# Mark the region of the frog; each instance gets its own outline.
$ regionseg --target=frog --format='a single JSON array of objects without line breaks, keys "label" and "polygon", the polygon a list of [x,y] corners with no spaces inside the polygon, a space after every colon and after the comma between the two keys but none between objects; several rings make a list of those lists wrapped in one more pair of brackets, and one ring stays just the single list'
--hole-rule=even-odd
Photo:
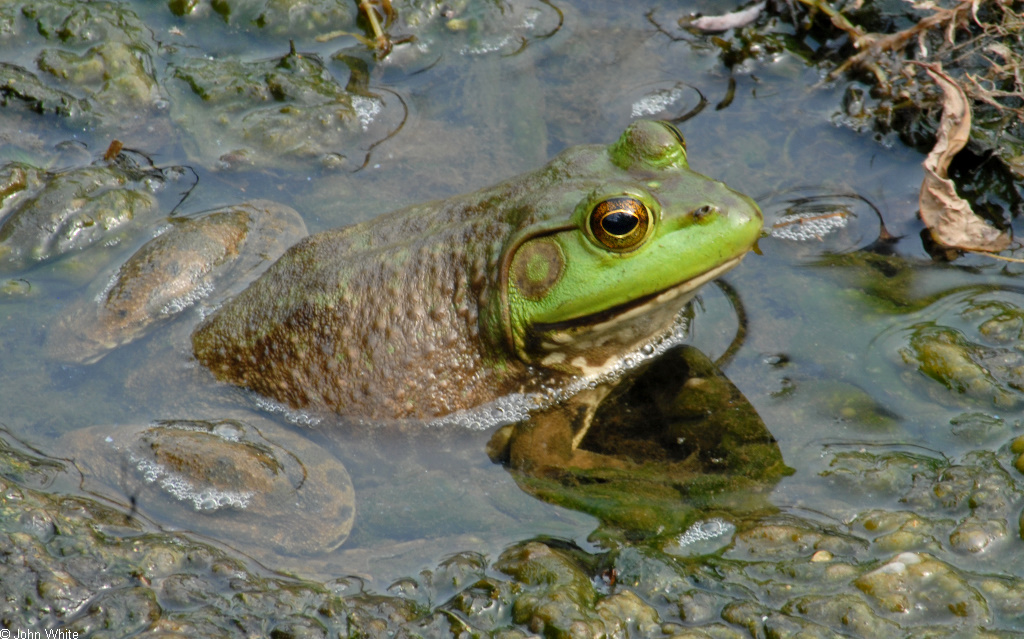
[{"label": "frog", "polygon": [[371,420],[435,419],[486,404],[513,393],[540,395],[542,389],[563,388],[579,378],[596,378],[618,366],[626,356],[665,336],[696,289],[739,264],[761,234],[762,214],[752,199],[689,168],[685,140],[677,128],[663,121],[636,120],[611,145],[582,145],[565,150],[541,168],[471,194],[410,206],[363,223],[313,234],[294,245],[251,285],[211,314],[192,334],[193,354],[218,380],[243,387],[293,409]]},{"label": "frog", "polygon": [[[199,387],[218,384],[242,388],[261,407],[310,416],[324,428],[334,424],[393,423],[408,429],[480,410],[513,395],[527,398],[537,417],[512,457],[520,466],[599,465],[608,457],[579,447],[596,408],[609,391],[606,377],[672,334],[682,310],[700,287],[738,265],[759,238],[763,215],[753,199],[689,168],[685,138],[672,123],[638,119],[612,143],[570,147],[541,168],[469,194],[409,206],[365,222],[304,236],[281,253],[281,242],[243,241],[221,224],[222,210],[196,216],[191,227],[163,232],[142,247],[93,298],[56,325],[51,355],[88,363],[147,333],[181,310],[156,294],[171,281],[185,284],[173,300],[206,300],[189,338]],[[217,494],[230,494],[232,480],[248,490],[263,485],[250,475],[213,472],[203,466],[202,441],[211,445],[210,465],[246,457],[266,466],[257,443],[229,453],[213,437],[240,429],[235,415],[226,423],[208,415],[187,415],[191,421],[134,426],[126,439],[110,435],[125,463],[143,472],[158,460],[178,459],[174,472],[195,479],[217,478]],[[289,207],[261,202],[243,205],[249,236],[262,237],[265,228],[283,228],[289,236],[302,234]],[[175,279],[153,273],[179,270],[198,259],[203,263],[196,276]],[[127,493],[138,476],[115,478]],[[342,527],[351,527],[352,509],[342,509]],[[221,238],[227,248],[196,250]],[[105,463],[95,472],[117,472],[117,463]],[[240,257],[248,250],[257,250],[258,261]],[[91,348],[68,347],[65,342],[92,343]],[[344,542],[344,535],[331,535],[332,547]],[[254,221],[256,212],[268,213],[270,221]],[[147,450],[149,464],[135,461]],[[157,449],[184,452],[159,456]],[[274,440],[261,425],[260,437]]]}]

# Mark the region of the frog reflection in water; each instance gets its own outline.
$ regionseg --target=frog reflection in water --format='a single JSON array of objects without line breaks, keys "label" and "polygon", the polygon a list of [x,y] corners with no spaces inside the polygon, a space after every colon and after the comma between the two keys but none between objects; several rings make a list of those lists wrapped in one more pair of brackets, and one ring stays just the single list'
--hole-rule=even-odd
[{"label": "frog reflection in water", "polygon": [[[568,149],[543,168],[471,194],[409,207],[358,225],[311,235],[291,247],[262,276],[208,317],[192,334],[194,356],[220,380],[245,387],[295,409],[373,420],[434,419],[487,404],[514,393],[541,393],[619,367],[624,357],[665,336],[695,289],[737,265],[759,236],[763,218],[751,199],[689,169],[683,137],[671,124],[638,120],[609,146],[582,146]],[[513,458],[520,465],[594,466],[602,461],[577,448],[583,433],[550,419]],[[583,404],[596,405],[602,392],[587,390],[576,398]]]}]

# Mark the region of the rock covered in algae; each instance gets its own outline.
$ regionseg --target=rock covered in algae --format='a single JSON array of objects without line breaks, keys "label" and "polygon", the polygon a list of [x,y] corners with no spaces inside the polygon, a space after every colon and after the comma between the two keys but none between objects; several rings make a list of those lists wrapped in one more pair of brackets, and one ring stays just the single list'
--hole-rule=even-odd
[{"label": "rock covered in algae", "polygon": [[154,72],[156,51],[160,48],[153,39],[151,29],[124,2],[77,2],[66,0],[50,0],[44,3],[17,1],[5,4],[7,12],[5,29],[0,35],[0,46],[7,37],[17,52],[34,58],[33,67],[12,63],[0,64],[0,80],[5,89],[0,104],[10,107],[23,107],[40,114],[52,113],[67,118],[74,124],[85,123],[114,130],[122,137],[129,130],[139,130],[145,125],[152,126],[148,119],[166,106],[166,98]]},{"label": "rock covered in algae", "polygon": [[61,361],[89,363],[97,360],[113,348],[137,339],[156,323],[176,316],[216,290],[219,299],[240,289],[257,276],[292,244],[307,233],[302,219],[293,209],[268,201],[257,200],[188,216],[169,218],[161,233],[144,245],[108,278],[98,278],[103,287],[98,293],[90,291],[86,298],[73,305],[47,334],[46,349],[50,356]]},{"label": "rock covered in algae", "polygon": [[133,113],[138,119],[149,110],[162,106],[166,99],[147,65],[152,65],[151,61],[141,57],[138,48],[116,41],[109,41],[98,44],[81,54],[55,49],[44,50],[37,62],[40,70],[84,91],[96,111],[107,113],[112,117],[116,113],[128,114]]},{"label": "rock covered in algae", "polygon": [[[916,367],[919,372],[941,384],[955,395],[949,399],[960,397],[1001,408],[1014,408],[1020,405],[1024,399],[1020,389],[1024,387],[1024,358],[1014,352],[998,354],[986,346],[973,342],[956,329],[928,324],[914,327],[907,346],[899,351],[905,363]],[[1008,356],[1016,361],[1007,361]]]},{"label": "rock covered in algae", "polygon": [[136,505],[141,513],[159,523],[198,532],[250,553],[256,547],[293,555],[320,553],[339,547],[349,535],[355,516],[355,493],[346,469],[336,458],[298,435],[268,424],[261,430],[238,420],[204,421],[176,420],[138,426],[87,428],[65,436],[87,488],[101,494],[116,494]]},{"label": "rock covered in algae", "polygon": [[[1024,356],[1018,347],[1024,332],[1024,314],[1013,291],[988,291],[983,289],[957,300],[952,296],[961,292],[945,295],[921,312],[923,321],[919,321],[901,331],[902,343],[895,346],[898,356],[906,367],[916,369],[916,378],[904,375],[911,385],[923,388],[932,398],[944,404],[1012,409],[1024,405]],[[933,383],[925,384],[922,377]]]},{"label": "rock covered in algae", "polygon": [[[591,636],[596,633],[614,636],[738,639],[755,636],[786,638],[853,636],[1013,637],[1024,611],[1024,579],[1006,574],[975,574],[922,552],[878,553],[863,527],[818,524],[792,516],[742,524],[743,549],[689,559],[667,556],[645,545],[623,546],[609,552],[582,549],[562,540],[530,541],[512,545],[493,563],[478,553],[462,552],[414,575],[398,579],[385,595],[361,586],[359,579],[341,578],[324,583],[268,575],[223,552],[183,535],[155,531],[130,512],[62,492],[78,481],[60,483],[66,466],[7,445],[0,436],[0,614],[10,625],[28,628],[62,627],[74,631],[100,631],[112,625],[127,632],[171,633],[175,636],[439,636],[484,635],[506,638]],[[925,606],[919,611],[892,611],[904,601]],[[909,576],[901,577],[900,562]]]},{"label": "rock covered in algae", "polygon": [[350,171],[360,167],[369,148],[388,135],[400,118],[395,118],[396,111],[380,97],[364,92],[353,92],[340,85],[331,72],[317,57],[292,51],[282,57],[245,62],[234,58],[213,59],[196,58],[174,65],[169,86],[172,93],[172,117],[189,136],[192,152],[204,165],[235,168],[247,165],[280,167],[283,161],[316,161],[328,167],[345,164]]},{"label": "rock covered in algae", "polygon": [[517,623],[524,625],[532,632],[548,637],[619,636],[659,636],[662,630],[658,612],[649,604],[629,590],[622,590],[605,597],[599,597],[586,566],[574,558],[573,554],[538,542],[530,542],[507,550],[495,564],[498,569],[533,588],[515,601],[512,607],[512,619]]},{"label": "rock covered in algae", "polygon": [[216,17],[228,24],[252,28],[271,33],[293,36],[310,36],[341,29],[356,31],[355,21],[358,7],[353,3],[335,0],[170,0],[166,6],[176,15],[189,17],[195,20],[205,20]]},{"label": "rock covered in algae", "polygon": [[21,66],[5,62],[0,62],[0,85],[5,88],[0,99],[0,106],[11,109],[21,108],[34,113],[57,115],[75,122],[87,122],[92,109],[88,101],[80,98],[66,91],[52,87],[41,81],[35,73]]},{"label": "rock covered in algae", "polygon": [[0,265],[9,268],[24,268],[36,263],[48,261],[99,243],[117,243],[133,220],[152,218],[158,209],[157,195],[173,170],[161,170],[141,166],[130,157],[122,155],[109,162],[100,160],[90,165],[50,172],[22,163],[10,163],[0,168]]},{"label": "rock covered in algae", "polygon": [[883,609],[893,612],[907,613],[926,618],[933,622],[944,618],[949,622],[955,622],[959,618],[971,618],[977,622],[986,623],[989,618],[989,611],[983,598],[949,565],[929,555],[922,553],[905,552],[894,557],[875,570],[861,576],[855,581],[855,585],[878,603]]},{"label": "rock covered in algae", "polygon": [[835,454],[829,468],[822,473],[838,485],[868,496],[879,505],[889,504],[898,510],[871,509],[857,514],[854,519],[855,528],[869,536],[877,548],[889,552],[924,550],[935,553],[947,549],[966,554],[996,551],[1009,542],[1008,530],[1012,515],[1024,501],[1024,493],[995,454],[985,451],[970,452],[955,463],[933,457],[896,451],[878,453],[848,451]]}]

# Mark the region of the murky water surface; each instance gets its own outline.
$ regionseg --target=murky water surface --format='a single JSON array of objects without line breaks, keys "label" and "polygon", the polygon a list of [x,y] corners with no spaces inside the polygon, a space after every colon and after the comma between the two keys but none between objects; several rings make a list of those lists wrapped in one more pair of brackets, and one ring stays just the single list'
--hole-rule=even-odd
[{"label": "murky water surface", "polygon": [[[915,214],[922,156],[896,143],[853,129],[839,112],[844,83],[822,83],[820,72],[765,40],[738,64],[724,41],[679,30],[675,21],[688,12],[720,13],[735,8],[728,2],[519,2],[433,8],[391,30],[417,36],[379,61],[349,34],[318,42],[317,34],[362,31],[351,23],[356,4],[315,14],[276,15],[260,3],[236,3],[227,19],[202,0],[196,3],[7,3],[0,7],[0,50],[10,91],[0,85],[0,160],[57,174],[97,165],[114,138],[132,163],[109,189],[139,194],[132,204],[117,199],[110,210],[135,209],[135,220],[87,242],[85,225],[54,255],[47,246],[4,257],[0,284],[0,421],[7,435],[57,459],[81,458],[108,428],[167,420],[255,415],[320,444],[345,465],[354,487],[356,512],[351,535],[339,548],[316,548],[303,557],[223,537],[204,525],[165,520],[161,507],[68,472],[42,482],[48,491],[89,494],[125,513],[139,512],[148,531],[181,529],[260,560],[265,566],[324,581],[358,573],[377,592],[465,550],[492,556],[523,540],[550,535],[598,552],[608,547],[587,539],[600,523],[594,516],[534,498],[483,452],[491,432],[465,428],[302,423],[302,416],[266,410],[239,390],[204,388],[200,407],[188,337],[201,311],[192,310],[93,364],[55,363],[44,351],[47,333],[76,299],[97,293],[115,266],[151,237],[166,219],[261,197],[297,208],[311,232],[365,220],[410,203],[466,192],[533,168],[573,144],[611,142],[636,117],[674,117],[698,107],[702,93],[710,105],[682,124],[692,167],[758,199],[774,228],[740,267],[726,276],[745,314],[746,336],[724,371],[760,416],[792,473],[756,497],[756,507],[710,513],[702,525],[671,543],[647,530],[637,548],[709,558],[692,566],[766,589],[728,596],[831,623],[782,591],[789,581],[863,600],[893,623],[932,623],[931,613],[974,627],[1024,630],[1020,612],[992,589],[1022,589],[1024,564],[1019,527],[1022,486],[1013,440],[1022,434],[1024,301],[1016,267],[968,256],[951,265],[932,264],[923,251]],[[927,557],[972,594],[946,607],[910,587],[903,601],[867,567],[916,564],[901,552]],[[720,288],[708,285],[698,300],[689,342],[715,360],[736,336],[737,313]],[[269,77],[294,42],[293,65],[316,61],[320,82],[296,88],[265,81],[260,115],[231,88],[232,77]],[[309,140],[273,127],[273,118],[287,116],[280,93],[342,103],[344,114],[318,110],[316,99],[294,110],[299,122],[340,118]],[[825,557],[816,551],[845,556],[849,571],[794,578],[793,557]],[[94,198],[100,177],[86,176],[53,202]],[[725,620],[742,629],[744,617],[726,605]],[[330,537],[313,522],[300,522],[311,537]]]}]

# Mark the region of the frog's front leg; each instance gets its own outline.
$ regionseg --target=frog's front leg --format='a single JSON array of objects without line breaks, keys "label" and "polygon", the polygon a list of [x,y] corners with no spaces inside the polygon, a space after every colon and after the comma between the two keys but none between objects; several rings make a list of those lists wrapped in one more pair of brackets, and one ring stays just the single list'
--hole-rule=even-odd
[{"label": "frog's front leg", "polygon": [[610,456],[584,450],[578,447],[589,430],[598,407],[611,391],[611,387],[603,385],[592,389],[587,389],[564,401],[533,413],[527,422],[508,426],[492,438],[492,456],[507,462],[511,467],[529,472],[535,472],[547,469],[574,468],[587,469],[595,468],[625,468],[625,461]]}]

